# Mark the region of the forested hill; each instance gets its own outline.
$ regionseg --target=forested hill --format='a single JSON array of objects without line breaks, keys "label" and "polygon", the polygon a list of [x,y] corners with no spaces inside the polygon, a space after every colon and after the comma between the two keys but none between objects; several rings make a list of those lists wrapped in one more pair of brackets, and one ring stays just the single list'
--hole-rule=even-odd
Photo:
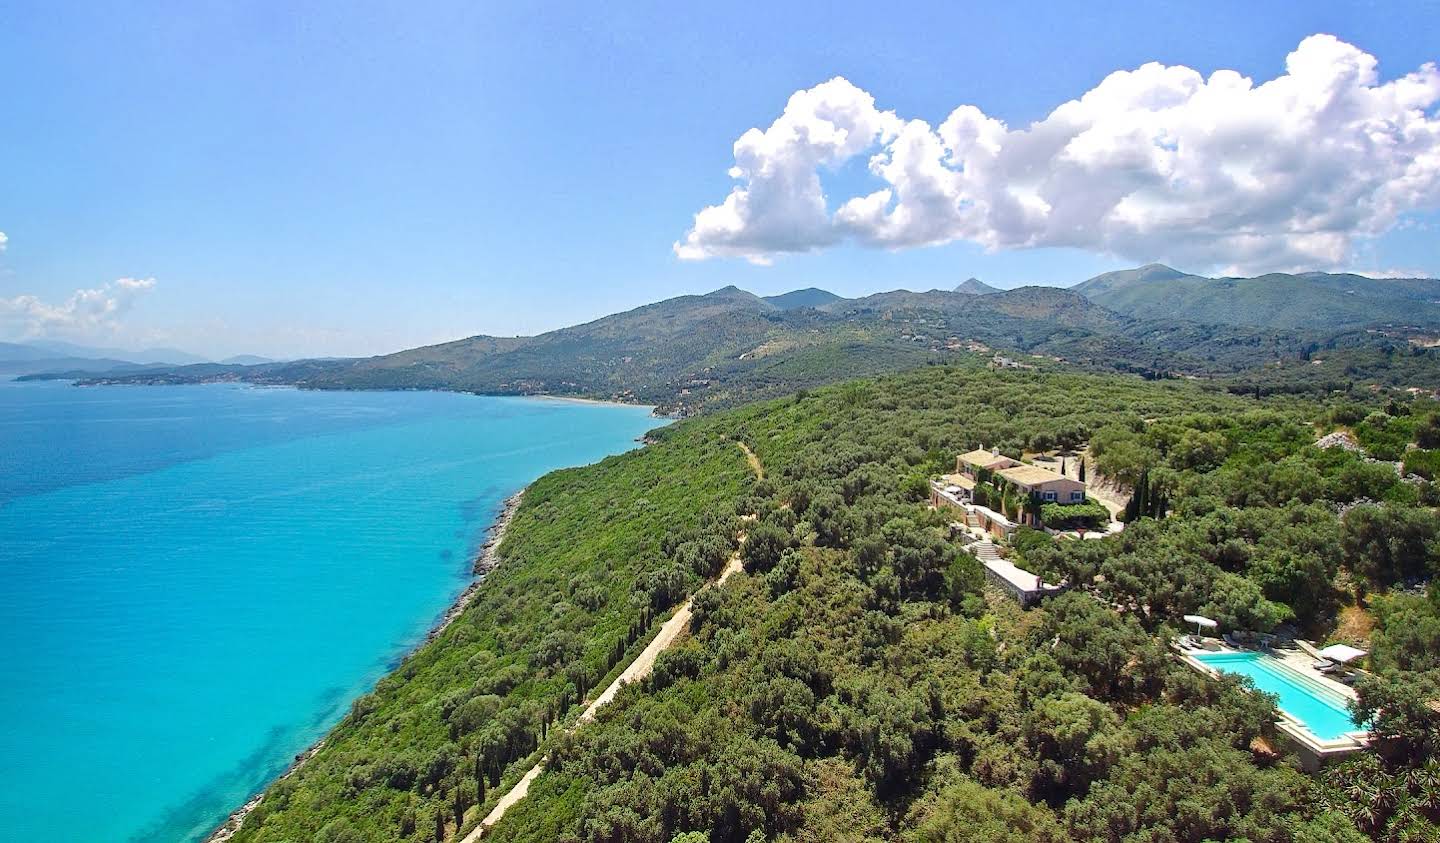
[{"label": "forested hill", "polygon": [[327,389],[448,389],[490,394],[555,394],[645,402],[682,415],[772,397],[845,379],[894,372],[973,355],[1009,358],[1005,365],[1049,366],[1062,363],[1089,370],[1139,373],[1151,377],[1225,378],[1247,391],[1256,388],[1249,375],[1260,371],[1263,389],[1320,392],[1374,384],[1440,389],[1440,365],[1430,350],[1412,348],[1404,337],[1365,332],[1284,330],[1123,315],[1072,290],[1041,286],[984,292],[971,284],[965,290],[893,291],[848,300],[814,289],[764,299],[731,286],[705,295],[682,296],[532,337],[474,337],[367,359],[302,361],[248,366],[212,364],[89,377],[84,383],[169,383],[235,379]]},{"label": "forested hill", "polygon": [[[985,368],[975,363],[850,383],[688,420],[653,433],[650,447],[539,480],[526,496],[500,552],[505,560],[459,619],[362,698],[308,764],[270,789],[235,839],[239,843],[294,841],[456,841],[543,755],[546,768],[486,840],[582,843],[740,843],[854,840],[945,841],[1330,841],[1435,839],[1440,723],[1425,703],[1440,696],[1440,602],[1421,593],[1440,563],[1438,487],[1350,450],[1317,448],[1316,436],[1342,426],[1379,457],[1418,453],[1427,476],[1440,464],[1440,406],[1428,401],[1317,404],[1247,399],[1191,383]],[[1113,538],[1068,542],[1025,531],[1004,552],[1077,588],[1029,612],[986,590],[979,566],[926,505],[927,481],[981,441],[1013,453],[1087,445],[1091,472],[1147,487],[1150,505]],[[1318,777],[1299,773],[1276,729],[1273,702],[1232,679],[1211,680],[1178,663],[1165,648],[1191,611],[1219,618],[1224,631],[1289,625],[1321,640],[1345,640],[1371,650],[1372,677],[1360,682],[1360,716],[1375,719],[1376,745]],[[659,657],[649,678],[623,689],[597,719],[569,731],[579,707],[632,659],[675,605],[695,593],[689,637]],[[704,589],[743,537],[744,572]],[[767,479],[756,481],[737,442],[757,453]]]},{"label": "forested hill", "polygon": [[[669,411],[724,406],[854,377],[897,371],[948,359],[976,342],[1003,350],[1079,358],[1111,364],[1106,337],[1117,337],[1125,321],[1071,292],[1049,288],[1029,288],[979,296],[949,291],[889,292],[850,301],[815,289],[764,299],[730,286],[705,295],[679,297],[533,337],[502,338],[482,336],[362,360],[316,361],[248,367],[196,366],[127,378],[107,378],[102,381],[176,382],[233,378],[325,388],[438,388],[502,394],[568,394],[657,403]],[[1146,348],[1120,364],[1147,363],[1168,353]]]},{"label": "forested hill", "polygon": [[765,301],[785,310],[801,307],[820,307],[843,298],[833,293],[816,288],[807,288],[779,295],[763,297]]},{"label": "forested hill", "polygon": [[1273,273],[1256,277],[1211,278],[1187,274],[1163,265],[1151,264],[1140,268],[1103,274],[1070,288],[1106,308],[1138,319],[1181,318],[1203,323],[1242,325],[1276,329],[1300,329],[1334,331],[1385,326],[1409,327],[1440,332],[1440,280],[1425,278],[1370,278],[1353,274],[1306,273],[1300,274]]}]

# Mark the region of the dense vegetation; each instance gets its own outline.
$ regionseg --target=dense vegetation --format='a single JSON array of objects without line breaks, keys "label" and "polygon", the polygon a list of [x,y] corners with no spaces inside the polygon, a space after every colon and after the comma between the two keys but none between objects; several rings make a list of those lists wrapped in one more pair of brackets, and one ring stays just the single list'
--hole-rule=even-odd
[{"label": "dense vegetation", "polygon": [[[530,487],[501,547],[503,562],[483,583],[480,594],[460,618],[359,700],[316,755],[293,775],[274,784],[235,840],[239,842],[433,839],[437,825],[455,827],[454,816],[513,781],[553,723],[573,718],[575,702],[641,649],[658,615],[712,574],[734,546],[733,519],[716,519],[706,513],[729,512],[750,470],[735,445],[704,429],[689,429],[657,447],[646,448],[590,466],[548,474]],[[682,550],[664,540],[693,529]],[[678,568],[666,551],[688,554],[688,567]]]},{"label": "dense vegetation", "polygon": [[[1437,714],[1427,704],[1440,694],[1440,602],[1419,589],[1435,570],[1437,527],[1430,484],[1343,449],[1316,449],[1317,435],[1344,426],[1364,444],[1429,435],[1432,408],[1424,403],[1315,405],[1271,398],[1265,403],[1188,383],[948,365],[834,387],[686,421],[658,432],[647,449],[542,480],[527,497],[504,550],[507,560],[463,619],[365,698],[309,766],[271,790],[241,840],[418,841],[453,835],[457,810],[472,825],[502,779],[514,777],[543,744],[552,763],[494,831],[494,840],[672,841],[823,840],[1398,840],[1436,834],[1440,776],[1433,762]],[[980,442],[1014,452],[1091,446],[1091,470],[1151,491],[1150,502],[1118,538],[1060,543],[1030,531],[1009,552],[1080,587],[1028,613],[986,592],[978,563],[946,537],[943,517],[924,507],[928,479]],[[1229,627],[1267,628],[1286,621],[1322,637],[1354,637],[1345,625],[1358,616],[1373,624],[1374,676],[1361,684],[1361,714],[1376,721],[1377,749],[1316,778],[1296,771],[1272,729],[1271,702],[1232,681],[1208,681],[1168,657],[1163,644],[1180,612],[1211,611]],[[746,572],[696,595],[691,637],[659,658],[654,673],[573,734],[548,727],[638,646],[655,617],[720,568],[746,514],[741,552]],[[748,443],[765,465],[766,480],[751,479],[735,441]]]}]

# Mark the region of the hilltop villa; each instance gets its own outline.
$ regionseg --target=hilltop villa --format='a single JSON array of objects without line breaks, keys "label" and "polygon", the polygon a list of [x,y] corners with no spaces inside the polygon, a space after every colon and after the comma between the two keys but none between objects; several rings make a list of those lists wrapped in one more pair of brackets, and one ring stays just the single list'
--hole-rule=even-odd
[{"label": "hilltop villa", "polygon": [[[1086,502],[1086,487],[1084,483],[1039,466],[1023,463],[991,449],[982,448],[957,456],[955,473],[944,476],[932,486],[932,505],[960,507],[979,522],[978,526],[997,536],[1007,535],[1020,525],[1041,528],[1039,506],[1046,503],[1077,504]],[[1003,496],[1007,493],[1030,504],[1016,506],[1008,513],[994,511],[1005,507],[998,502],[976,499],[976,489],[984,483]]]}]

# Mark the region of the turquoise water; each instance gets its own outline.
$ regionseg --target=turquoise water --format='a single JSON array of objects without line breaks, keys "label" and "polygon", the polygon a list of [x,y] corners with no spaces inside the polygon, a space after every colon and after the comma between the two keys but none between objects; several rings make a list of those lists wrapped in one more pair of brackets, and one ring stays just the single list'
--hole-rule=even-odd
[{"label": "turquoise water", "polygon": [[1343,703],[1332,699],[1307,683],[1291,676],[1288,668],[1274,666],[1274,659],[1259,653],[1246,652],[1242,653],[1219,653],[1194,655],[1195,659],[1221,671],[1248,677],[1258,689],[1278,696],[1278,707],[1285,713],[1304,724],[1308,730],[1323,740],[1337,739],[1347,733],[1366,730],[1352,719]]},{"label": "turquoise water", "polygon": [[504,498],[549,469],[591,462],[634,447],[634,438],[661,423],[640,408],[432,393],[310,392],[229,385],[79,389],[65,384],[0,382],[0,653],[7,668],[0,689],[0,751],[6,783],[0,790],[0,838],[8,840],[167,841],[196,839],[288,764],[424,634],[466,583],[473,554]]}]

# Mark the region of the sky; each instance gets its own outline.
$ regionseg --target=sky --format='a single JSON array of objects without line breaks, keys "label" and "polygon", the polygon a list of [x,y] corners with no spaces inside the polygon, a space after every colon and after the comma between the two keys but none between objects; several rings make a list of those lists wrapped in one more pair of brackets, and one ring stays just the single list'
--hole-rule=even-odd
[{"label": "sky", "polygon": [[47,338],[133,348],[169,345],[216,358],[244,353],[281,357],[372,354],[477,334],[534,334],[669,297],[734,285],[763,295],[816,285],[843,295],[954,286],[972,275],[997,286],[1074,283],[1099,273],[1159,260],[1201,274],[1316,269],[1440,276],[1440,73],[1440,4],[1428,3],[1056,3],[616,3],[8,2],[0,6],[0,341]]}]

